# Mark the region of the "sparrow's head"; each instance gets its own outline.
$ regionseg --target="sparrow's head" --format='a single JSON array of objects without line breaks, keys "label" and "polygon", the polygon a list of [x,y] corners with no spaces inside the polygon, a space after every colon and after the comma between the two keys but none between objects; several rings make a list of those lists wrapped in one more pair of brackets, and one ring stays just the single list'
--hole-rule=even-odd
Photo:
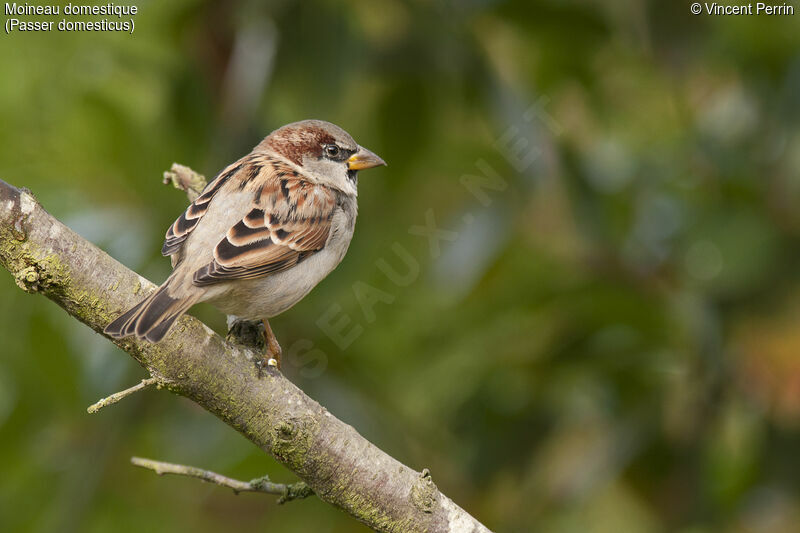
[{"label": "sparrow's head", "polygon": [[379,156],[357,144],[349,134],[339,127],[331,123],[319,120],[306,120],[286,125],[274,131],[259,144],[256,149],[275,152],[299,166],[307,177],[315,182],[335,188],[354,197],[357,193],[357,171],[386,164]]}]

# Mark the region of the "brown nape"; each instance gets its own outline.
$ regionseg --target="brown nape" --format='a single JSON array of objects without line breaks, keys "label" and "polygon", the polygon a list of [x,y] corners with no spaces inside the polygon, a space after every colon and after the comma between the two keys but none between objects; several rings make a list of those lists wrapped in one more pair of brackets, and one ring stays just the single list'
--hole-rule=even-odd
[{"label": "brown nape", "polygon": [[303,156],[322,157],[322,145],[335,143],[335,138],[328,132],[316,125],[298,124],[283,127],[277,130],[264,139],[256,148],[265,148],[273,151],[283,156],[297,165],[301,165]]}]

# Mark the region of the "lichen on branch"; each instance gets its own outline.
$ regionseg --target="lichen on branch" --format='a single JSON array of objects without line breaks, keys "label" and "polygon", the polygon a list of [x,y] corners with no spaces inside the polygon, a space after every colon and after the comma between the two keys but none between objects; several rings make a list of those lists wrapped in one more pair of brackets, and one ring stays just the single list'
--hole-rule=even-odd
[{"label": "lichen on branch", "polygon": [[[490,531],[439,491],[428,474],[415,471],[386,454],[301,391],[272,366],[259,373],[253,362],[262,356],[253,350],[227,342],[198,320],[184,314],[160,343],[152,344],[132,338],[113,341],[169,389],[196,402],[292,470],[321,498],[377,531],[390,533],[486,532]],[[111,320],[140,301],[155,285],[122,265],[47,213],[29,192],[0,181],[0,262],[25,291],[45,295],[99,334]]]}]

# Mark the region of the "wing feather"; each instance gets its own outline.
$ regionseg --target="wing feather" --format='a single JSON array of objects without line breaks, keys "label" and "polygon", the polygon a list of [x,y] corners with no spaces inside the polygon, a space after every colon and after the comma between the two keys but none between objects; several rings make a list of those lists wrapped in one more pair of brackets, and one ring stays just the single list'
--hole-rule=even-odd
[{"label": "wing feather", "polygon": [[258,188],[253,209],[231,228],[215,248],[213,261],[199,269],[193,274],[193,284],[203,286],[235,279],[253,279],[286,270],[324,247],[330,234],[333,217],[337,204],[336,192],[324,186],[307,182],[288,166],[284,168],[274,168],[274,173]]},{"label": "wing feather", "polygon": [[203,191],[174,222],[166,232],[164,244],[162,248],[162,255],[167,256],[175,254],[180,250],[181,246],[206,212],[213,197],[229,179],[230,180],[247,162],[243,159],[230,165],[221,171],[214,180],[208,183]]}]

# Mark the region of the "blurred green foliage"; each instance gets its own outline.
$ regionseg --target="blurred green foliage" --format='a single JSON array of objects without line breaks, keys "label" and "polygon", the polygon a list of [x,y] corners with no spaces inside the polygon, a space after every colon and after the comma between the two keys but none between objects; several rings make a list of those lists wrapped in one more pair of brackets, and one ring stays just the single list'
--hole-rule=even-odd
[{"label": "blurred green foliage", "polygon": [[[160,184],[160,174],[176,160],[210,176],[285,122],[314,117],[336,122],[390,163],[361,177],[359,228],[344,263],[304,301],[272,323],[285,348],[298,348],[284,371],[303,389],[382,448],[416,469],[428,468],[443,491],[497,532],[790,532],[800,523],[800,246],[800,38],[796,16],[690,16],[688,2],[554,0],[222,2],[140,0],[134,35],[93,33],[11,34],[0,37],[0,178],[31,189],[48,210],[132,268],[158,282],[170,271],[159,251],[164,230],[184,207],[186,197]],[[280,482],[294,477],[209,414],[164,392],[147,391],[89,417],[86,406],[144,376],[131,360],[48,301],[19,292],[9,275],[0,277],[0,531],[196,531],[243,530],[347,532],[366,529],[315,498],[278,507],[268,496],[239,495],[188,479],[158,478],[127,464],[131,454],[193,464],[247,480],[267,473]],[[362,333],[343,350],[316,323],[334,304]],[[460,182],[489,164],[507,185],[503,191],[487,189],[487,206]],[[458,237],[435,247],[409,228],[425,225],[426,215]],[[398,244],[420,269],[400,286],[385,275],[379,259],[404,272]],[[192,312],[223,332],[224,317],[202,305]],[[353,288],[367,283],[379,302],[364,309]]]}]

